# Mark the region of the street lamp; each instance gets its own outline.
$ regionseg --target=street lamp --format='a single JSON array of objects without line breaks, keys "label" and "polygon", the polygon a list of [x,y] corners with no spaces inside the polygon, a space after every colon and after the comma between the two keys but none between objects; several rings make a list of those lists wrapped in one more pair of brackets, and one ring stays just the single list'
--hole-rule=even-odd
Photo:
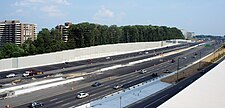
[{"label": "street lamp", "polygon": [[163,47],[163,37],[161,37],[161,47]]},{"label": "street lamp", "polygon": [[178,56],[177,68],[177,83],[178,81],[178,74],[179,66],[179,62],[180,58]]},{"label": "street lamp", "polygon": [[127,34],[127,42],[128,44],[130,40],[129,39],[129,33],[128,30],[126,36]]},{"label": "street lamp", "polygon": [[199,64],[199,68],[198,68],[200,71],[201,63],[201,59],[200,61],[201,57],[201,50],[199,53],[199,61],[200,59]]},{"label": "street lamp", "polygon": [[122,108],[121,101],[122,97],[120,95],[120,108]]}]

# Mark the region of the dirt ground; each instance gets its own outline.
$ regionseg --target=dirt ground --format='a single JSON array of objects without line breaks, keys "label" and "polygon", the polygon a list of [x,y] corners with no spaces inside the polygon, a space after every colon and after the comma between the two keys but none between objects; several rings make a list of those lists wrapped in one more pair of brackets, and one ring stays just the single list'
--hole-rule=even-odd
[{"label": "dirt ground", "polygon": [[[212,64],[217,60],[225,55],[225,50],[224,48],[220,48],[218,51],[204,59],[188,68],[182,71],[178,72],[178,81],[179,81],[196,73],[200,71],[197,70],[203,69],[205,67],[210,66],[208,65]],[[174,75],[166,77],[166,78],[161,79],[161,81],[169,83],[173,83],[177,81],[177,74],[174,74]]]}]

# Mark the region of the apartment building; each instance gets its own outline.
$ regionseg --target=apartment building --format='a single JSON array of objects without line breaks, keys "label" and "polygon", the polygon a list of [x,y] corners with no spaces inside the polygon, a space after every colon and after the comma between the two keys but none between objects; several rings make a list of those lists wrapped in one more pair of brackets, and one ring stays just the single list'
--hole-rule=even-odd
[{"label": "apartment building", "polygon": [[58,32],[61,38],[64,42],[67,42],[68,40],[68,34],[69,36],[68,31],[69,27],[73,24],[71,22],[67,22],[63,25],[57,25],[55,28]]},{"label": "apartment building", "polygon": [[28,24],[22,23],[18,20],[7,20],[0,22],[0,47],[4,45],[4,44],[8,42],[17,44],[18,45],[22,44],[23,43],[27,40],[29,39],[34,40],[36,39],[37,35],[36,31],[37,27],[36,29],[36,24]]}]

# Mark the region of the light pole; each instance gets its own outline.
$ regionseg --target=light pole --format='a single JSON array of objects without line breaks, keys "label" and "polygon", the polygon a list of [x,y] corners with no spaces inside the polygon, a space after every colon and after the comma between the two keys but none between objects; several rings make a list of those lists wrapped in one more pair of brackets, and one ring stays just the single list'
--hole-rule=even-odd
[{"label": "light pole", "polygon": [[201,57],[201,50],[199,53],[199,61],[200,59],[199,64],[199,68],[198,68],[200,71],[201,63],[201,59],[200,61]]},{"label": "light pole", "polygon": [[161,37],[161,47],[163,47],[163,37]]},{"label": "light pole", "polygon": [[120,108],[122,108],[121,101],[122,97],[120,95]]},{"label": "light pole", "polygon": [[129,39],[129,32],[127,30],[127,42],[128,44],[130,40]]},{"label": "light pole", "polygon": [[178,74],[179,66],[179,62],[180,58],[178,56],[177,68],[177,83],[178,81]]}]

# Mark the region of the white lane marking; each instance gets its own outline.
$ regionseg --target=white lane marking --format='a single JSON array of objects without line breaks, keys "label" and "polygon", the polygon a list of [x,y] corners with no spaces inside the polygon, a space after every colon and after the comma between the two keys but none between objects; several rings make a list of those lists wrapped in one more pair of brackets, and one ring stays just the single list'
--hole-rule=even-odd
[{"label": "white lane marking", "polygon": [[143,108],[147,108],[153,104],[164,98],[170,94],[167,94],[162,97],[156,100],[150,104],[149,104]]},{"label": "white lane marking", "polygon": [[64,100],[56,102],[55,101],[56,104],[64,102],[62,101]]},{"label": "white lane marking", "polygon": [[56,99],[51,99],[50,102],[57,100],[59,98],[54,98]]},{"label": "white lane marking", "polygon": [[67,103],[60,106],[65,106],[70,104],[71,103]]}]

